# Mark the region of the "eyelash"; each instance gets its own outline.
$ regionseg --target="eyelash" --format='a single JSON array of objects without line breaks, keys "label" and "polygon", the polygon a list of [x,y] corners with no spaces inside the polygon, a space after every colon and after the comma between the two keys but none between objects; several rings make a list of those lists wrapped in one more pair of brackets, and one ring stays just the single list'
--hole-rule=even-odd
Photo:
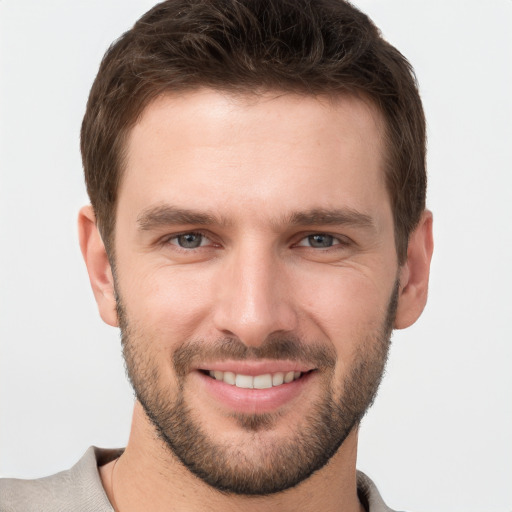
[{"label": "eyelash", "polygon": [[[334,249],[338,246],[348,246],[350,242],[346,238],[339,236],[332,235],[328,233],[317,232],[305,236],[301,238],[299,242],[295,245],[299,247],[305,247],[315,249],[324,249],[322,250]],[[315,237],[324,237],[328,239],[332,242],[332,245],[327,246],[323,247],[321,246],[315,247],[311,245],[312,239]],[[301,245],[305,241],[309,239],[310,245]]]},{"label": "eyelash", "polygon": [[[202,245],[205,240],[209,240],[211,243],[211,239],[205,233],[193,231],[186,231],[188,232],[178,233],[166,238],[164,241],[165,244],[170,244],[175,246],[181,250],[188,251],[200,248],[205,246]],[[179,245],[179,243],[173,243],[173,240],[177,242],[180,237],[184,237],[188,235],[193,236],[202,237],[200,241],[200,245],[197,247],[189,247],[189,248]]]},{"label": "eyelash", "polygon": [[[337,236],[322,232],[316,232],[302,235],[298,242],[293,244],[293,247],[302,247],[312,249],[317,249],[326,251],[330,249],[334,249],[338,246],[346,247],[350,245],[351,241],[345,237]],[[180,233],[167,237],[163,240],[163,244],[169,244],[174,246],[178,249],[188,252],[192,250],[204,247],[203,243],[207,240],[212,241],[208,235],[199,231],[189,231]],[[302,245],[303,242],[314,237],[327,237],[332,240],[332,245],[324,247],[314,247],[311,245]],[[177,243],[178,239],[187,235],[201,237],[200,244],[196,247],[184,247]],[[172,242],[176,240],[176,244]]]}]

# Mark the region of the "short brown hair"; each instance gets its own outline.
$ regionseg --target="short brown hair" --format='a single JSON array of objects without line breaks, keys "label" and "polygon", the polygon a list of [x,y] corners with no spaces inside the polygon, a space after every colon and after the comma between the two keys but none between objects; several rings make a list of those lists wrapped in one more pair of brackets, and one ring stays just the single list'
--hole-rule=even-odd
[{"label": "short brown hair", "polygon": [[112,255],[117,193],[122,175],[126,137],[147,105],[159,95],[202,87],[243,94],[272,90],[315,95],[357,94],[370,99],[383,114],[386,124],[386,181],[394,216],[396,245],[399,262],[405,262],[409,235],[417,224],[425,207],[426,183],[425,157],[426,147],[425,119],[413,70],[401,53],[383,39],[379,31],[368,17],[344,0],[167,0],[155,6],[109,48],[104,57],[90,93],[81,131],[81,149],[87,189],[107,251]]}]

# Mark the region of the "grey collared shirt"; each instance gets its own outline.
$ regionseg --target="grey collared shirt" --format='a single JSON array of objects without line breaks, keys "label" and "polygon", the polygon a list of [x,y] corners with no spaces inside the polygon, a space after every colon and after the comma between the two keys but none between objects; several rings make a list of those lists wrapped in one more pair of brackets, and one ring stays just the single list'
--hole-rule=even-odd
[{"label": "grey collared shirt", "polygon": [[[98,467],[111,461],[122,453],[123,449],[102,449],[95,447],[90,447],[79,461],[70,469],[50,476],[32,480],[14,479],[0,479],[0,512],[113,512],[113,508],[108,499],[101,482]],[[368,512],[393,512],[383,501],[375,485],[365,474],[357,472],[358,493],[363,504],[368,507]]]}]

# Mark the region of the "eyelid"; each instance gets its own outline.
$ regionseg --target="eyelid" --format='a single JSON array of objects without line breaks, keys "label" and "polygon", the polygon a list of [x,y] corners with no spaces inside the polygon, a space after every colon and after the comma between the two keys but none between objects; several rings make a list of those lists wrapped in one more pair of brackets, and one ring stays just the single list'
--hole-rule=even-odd
[{"label": "eyelid", "polygon": [[[297,242],[291,244],[296,247],[305,247],[317,250],[319,249],[312,247],[305,243],[310,236],[321,235],[331,236],[335,242],[333,246],[324,248],[326,250],[336,248],[336,246],[347,246],[352,244],[355,242],[346,235],[335,234],[325,231],[313,231],[309,232],[304,232],[299,234],[295,237]],[[190,251],[194,249],[185,249],[181,247],[176,243],[171,243],[176,240],[181,236],[188,234],[200,235],[210,244],[202,244],[198,247],[196,249],[211,245],[221,245],[221,242],[215,241],[215,236],[208,232],[201,230],[189,229],[166,235],[161,238],[159,242],[163,245],[170,244],[179,249]]]},{"label": "eyelid", "polygon": [[213,239],[213,236],[206,232],[202,230],[188,229],[190,230],[184,230],[161,237],[158,243],[164,245],[171,245],[175,248],[190,251],[194,249],[186,249],[179,246],[175,241],[181,236],[189,234],[197,235],[201,236],[205,240],[210,243],[204,244],[203,245],[203,241],[200,246],[195,249],[198,249],[212,245],[216,245],[216,243]]},{"label": "eyelid", "polygon": [[[325,250],[336,248],[336,246],[348,246],[354,242],[348,237],[344,235],[336,234],[324,231],[316,231],[302,234],[301,234],[299,239],[293,246],[300,247],[308,247],[317,250],[320,248],[315,248],[307,245],[307,239],[312,236],[318,235],[331,236],[335,242],[331,247],[322,248]],[[306,242],[306,243],[302,244],[302,242]]]},{"label": "eyelid", "polygon": [[[185,231],[185,232],[174,234],[172,235],[167,237],[167,243],[171,243],[176,240],[180,237],[186,235],[190,235],[201,236],[203,240],[201,241],[206,240],[210,241],[210,238],[203,233],[198,231]],[[200,246],[204,245],[202,244],[202,242]]]}]

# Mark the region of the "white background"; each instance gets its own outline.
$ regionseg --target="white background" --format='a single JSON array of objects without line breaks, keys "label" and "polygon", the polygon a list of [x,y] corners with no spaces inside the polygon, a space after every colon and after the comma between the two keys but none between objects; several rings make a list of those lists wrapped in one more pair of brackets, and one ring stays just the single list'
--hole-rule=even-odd
[{"label": "white background", "polygon": [[[396,332],[387,373],[376,404],[363,422],[358,465],[374,479],[391,507],[416,511],[511,512],[512,506],[512,0],[451,0],[359,0],[355,3],[372,17],[387,38],[411,60],[418,75],[429,125],[429,207],[434,211],[436,247],[433,263],[429,304],[419,322],[405,332]],[[100,323],[79,251],[75,226],[78,207],[87,202],[79,153],[79,128],[89,89],[105,48],[152,5],[151,1],[0,0],[0,141],[0,473],[6,476],[37,477],[71,466],[90,444],[111,447],[126,444],[133,397],[124,375],[118,332]]]}]

